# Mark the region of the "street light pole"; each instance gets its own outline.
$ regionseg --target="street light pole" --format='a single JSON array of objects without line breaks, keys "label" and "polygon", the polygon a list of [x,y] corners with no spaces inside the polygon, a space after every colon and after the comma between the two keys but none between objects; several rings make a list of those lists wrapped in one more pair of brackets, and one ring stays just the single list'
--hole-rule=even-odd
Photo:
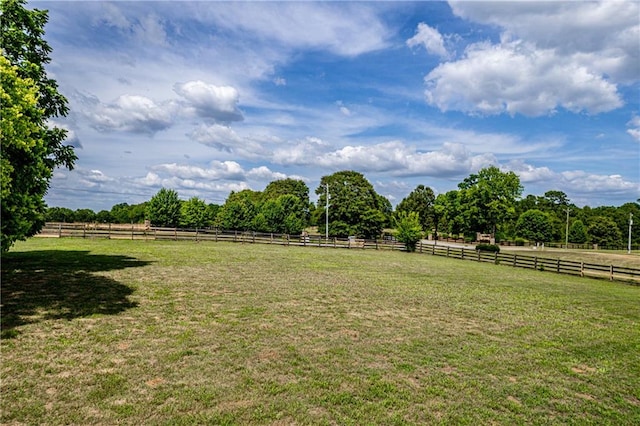
[{"label": "street light pole", "polygon": [[630,213],[629,220],[628,242],[628,254],[631,254],[631,246],[632,228],[633,223],[632,216],[633,218],[633,213]]},{"label": "street light pole", "polygon": [[569,223],[569,214],[571,209],[570,208],[566,208],[565,210],[567,215],[566,224],[565,243],[565,249],[568,249],[568,241]]}]

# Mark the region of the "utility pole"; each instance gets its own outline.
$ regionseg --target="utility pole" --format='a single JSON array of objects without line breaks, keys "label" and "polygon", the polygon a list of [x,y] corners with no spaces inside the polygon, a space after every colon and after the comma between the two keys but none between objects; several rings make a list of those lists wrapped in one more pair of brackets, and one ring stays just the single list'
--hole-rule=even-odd
[{"label": "utility pole", "polygon": [[628,242],[628,254],[631,254],[631,246],[632,228],[633,223],[632,216],[633,218],[633,213],[630,213],[629,220]]},{"label": "utility pole", "polygon": [[329,183],[325,184],[326,190],[326,203],[325,210],[326,208],[325,217],[326,221],[325,226],[325,235],[327,245],[328,243],[328,237],[329,217]]},{"label": "utility pole", "polygon": [[568,249],[568,241],[569,223],[569,214],[571,210],[570,208],[566,208],[565,210],[567,215],[566,224],[565,243],[565,249]]}]

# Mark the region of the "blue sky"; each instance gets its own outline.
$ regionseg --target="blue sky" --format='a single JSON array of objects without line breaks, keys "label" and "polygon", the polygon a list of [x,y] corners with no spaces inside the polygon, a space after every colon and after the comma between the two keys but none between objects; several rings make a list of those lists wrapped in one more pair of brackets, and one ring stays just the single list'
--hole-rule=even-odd
[{"label": "blue sky", "polygon": [[519,175],[526,194],[542,195],[549,190],[563,190],[577,206],[619,205],[640,198],[640,2],[194,2],[31,2],[28,6],[50,10],[46,38],[54,50],[48,71],[69,101],[71,114],[53,122],[69,130],[68,143],[77,147],[78,162],[74,171],[56,170],[46,201],[51,206],[105,210],[119,202],[138,203],[148,200],[162,187],[175,189],[184,200],[194,196],[221,205],[231,190],[262,190],[272,180],[288,177],[304,179],[313,194],[322,176],[344,169],[359,171],[395,205],[421,183],[440,193],[453,189],[468,175],[492,164]]}]

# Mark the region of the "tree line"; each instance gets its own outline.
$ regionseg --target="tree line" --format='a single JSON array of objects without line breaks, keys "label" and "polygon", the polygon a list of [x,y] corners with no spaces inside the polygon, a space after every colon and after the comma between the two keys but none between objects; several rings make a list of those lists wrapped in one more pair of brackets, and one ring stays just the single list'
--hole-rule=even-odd
[{"label": "tree line", "polygon": [[[393,208],[389,200],[376,192],[371,183],[358,171],[341,171],[323,177],[315,191],[317,203],[309,202],[309,187],[302,180],[286,179],[273,181],[262,191],[245,190],[231,193],[223,205],[209,204],[196,197],[182,201],[176,191],[162,187],[148,202],[132,205],[124,203],[96,213],[88,209],[71,210],[63,207],[50,207],[46,213],[46,221],[75,222],[141,223],[148,219],[155,226],[194,228],[216,227],[231,230],[281,233],[297,235],[314,225],[319,233],[337,237],[380,238],[385,231],[394,233],[398,239],[409,244],[427,236],[435,239],[451,237],[475,241],[477,233],[495,235],[496,241],[533,242],[560,242],[597,244],[601,247],[623,247],[631,213],[640,221],[640,203],[630,202],[618,207],[576,207],[562,191],[552,190],[541,196],[531,195],[521,198],[522,188],[518,176],[512,172],[502,172],[496,167],[489,167],[469,176],[458,184],[458,189],[436,195],[431,187],[419,185]],[[640,232],[634,226],[632,236],[633,244],[640,244]]]},{"label": "tree line", "polygon": [[[389,200],[378,194],[362,174],[354,171],[342,171],[323,177],[315,193],[319,197],[316,204],[309,202],[309,189],[303,181],[287,179],[270,183],[265,190],[232,192],[223,205],[209,204],[197,197],[182,202],[174,190],[163,188],[147,202],[133,205],[122,203],[96,213],[89,209],[72,210],[62,207],[47,207],[43,200],[56,167],[72,169],[77,158],[72,146],[65,144],[66,130],[55,126],[52,119],[68,115],[68,103],[46,71],[52,50],[44,38],[47,10],[25,9],[25,0],[0,0],[0,44],[2,48],[0,59],[1,203],[1,252],[9,250],[13,243],[38,233],[45,221],[76,222],[138,223],[148,220],[157,226],[206,227],[297,234],[309,226],[317,226],[319,232],[338,237],[355,236],[377,239],[387,228],[394,228],[397,237],[409,247],[425,235],[430,233],[434,238],[452,236],[473,240],[477,232],[494,234],[497,240],[516,239],[540,242],[549,241],[587,242],[609,247],[622,246],[631,213],[640,219],[640,203],[630,202],[618,207],[577,208],[562,191],[549,191],[542,196],[529,195],[523,198],[519,178],[512,172],[504,173],[494,166],[467,177],[458,185],[459,189],[436,195],[429,186],[419,185],[393,209]],[[636,225],[632,237],[634,244],[640,243],[640,233]]]}]

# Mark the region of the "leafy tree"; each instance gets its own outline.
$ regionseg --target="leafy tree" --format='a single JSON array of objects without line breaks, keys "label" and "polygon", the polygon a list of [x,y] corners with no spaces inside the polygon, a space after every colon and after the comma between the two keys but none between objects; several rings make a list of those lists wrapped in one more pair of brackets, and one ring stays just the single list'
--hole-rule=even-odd
[{"label": "leafy tree", "polygon": [[83,222],[85,223],[94,222],[96,218],[96,215],[94,211],[90,209],[77,209],[74,213],[75,221],[78,222]]},{"label": "leafy tree", "polygon": [[282,204],[276,199],[270,199],[264,203],[259,213],[254,220],[254,227],[257,231],[278,233],[282,232],[283,225],[285,217],[285,212]]},{"label": "leafy tree", "polygon": [[460,192],[460,204],[465,224],[465,232],[479,232],[495,234],[499,226],[514,217],[516,200],[521,196],[522,188],[518,176],[513,172],[501,172],[495,165],[481,170],[476,174],[472,174],[466,178],[458,185]]},{"label": "leafy tree", "polygon": [[518,219],[516,226],[516,235],[538,243],[548,241],[551,239],[553,231],[551,220],[549,214],[536,209],[525,211]]},{"label": "leafy tree", "polygon": [[285,179],[276,180],[269,183],[263,192],[262,196],[264,200],[276,199],[283,195],[292,195],[296,197],[306,205],[309,205],[309,188],[304,181],[290,178]]},{"label": "leafy tree", "polygon": [[414,211],[402,211],[397,214],[395,222],[396,232],[396,237],[400,242],[404,243],[407,251],[410,252],[415,252],[417,244],[423,236],[421,222],[419,214]]},{"label": "leafy tree", "polygon": [[294,234],[296,235],[301,233],[306,223],[307,205],[309,205],[296,196],[291,194],[284,194],[275,199],[270,199],[264,202],[255,218],[253,222],[253,227],[256,231]]},{"label": "leafy tree", "polygon": [[51,207],[47,209],[45,216],[45,220],[48,222],[75,222],[75,217],[74,213],[71,209],[62,207]]},{"label": "leafy tree", "polygon": [[435,223],[434,213],[434,208],[436,197],[432,189],[423,185],[418,185],[409,195],[400,202],[396,208],[396,212],[417,212],[423,231],[429,232]]},{"label": "leafy tree", "polygon": [[130,205],[126,203],[120,203],[113,206],[110,211],[111,219],[114,223],[140,223],[145,221],[147,202],[135,205]]},{"label": "leafy tree", "polygon": [[614,220],[608,217],[598,216],[592,220],[588,229],[590,243],[597,244],[601,247],[617,248],[622,246],[622,234]]},{"label": "leafy tree", "polygon": [[181,204],[177,192],[171,189],[161,188],[151,199],[147,206],[147,215],[150,221],[154,225],[164,227],[177,227],[180,222]]},{"label": "leafy tree", "polygon": [[221,208],[221,206],[217,204],[212,203],[207,206],[208,210],[208,215],[211,219],[213,227],[214,226],[219,226],[217,222],[217,216]]},{"label": "leafy tree", "polygon": [[113,221],[110,211],[106,210],[102,210],[97,213],[95,218],[96,222],[101,223],[112,223]]},{"label": "leafy tree", "polygon": [[261,193],[249,190],[244,190],[236,193],[232,191],[225,203],[219,210],[216,220],[220,227],[231,230],[248,230],[254,228],[254,221],[259,211],[257,207],[261,199]]},{"label": "leafy tree", "polygon": [[[366,238],[374,238],[381,234],[386,219],[381,210],[385,206],[381,206],[379,195],[361,173],[353,171],[340,171],[328,176],[323,176],[320,185],[315,191],[318,196],[318,209],[325,206],[326,198],[326,185],[329,185],[330,208],[329,213],[329,235],[343,237],[354,235]],[[325,233],[325,210],[322,210],[318,222],[318,228],[321,233]]]},{"label": "leafy tree", "polygon": [[283,194],[276,201],[281,207],[285,217],[284,218],[281,232],[297,235],[302,232],[307,222],[309,203],[295,195],[291,194]]},{"label": "leafy tree", "polygon": [[209,208],[205,202],[197,197],[194,197],[182,203],[181,207],[180,222],[180,226],[190,228],[203,228],[211,225],[212,219]]},{"label": "leafy tree", "polygon": [[569,231],[568,237],[568,241],[573,243],[582,244],[586,243],[588,237],[587,232],[587,228],[581,220],[575,220],[571,225]]},{"label": "leafy tree", "polygon": [[436,204],[435,208],[442,213],[442,220],[446,227],[447,232],[451,234],[458,234],[464,231],[465,227],[464,217],[463,215],[461,203],[461,191],[453,190],[447,192],[444,194],[439,194],[436,200]]},{"label": "leafy tree", "polygon": [[47,77],[45,65],[50,62],[49,54],[52,50],[43,37],[48,15],[46,11],[24,9],[24,0],[2,0],[0,4],[0,44],[2,51],[0,62],[1,76],[0,92],[1,100],[1,184],[1,224],[2,232],[1,251],[6,252],[16,240],[24,239],[38,232],[43,225],[46,208],[43,198],[46,193],[54,168],[62,166],[72,169],[77,158],[71,146],[62,145],[67,135],[65,130],[50,125],[50,119],[68,114],[67,101],[58,91],[56,81]]}]

